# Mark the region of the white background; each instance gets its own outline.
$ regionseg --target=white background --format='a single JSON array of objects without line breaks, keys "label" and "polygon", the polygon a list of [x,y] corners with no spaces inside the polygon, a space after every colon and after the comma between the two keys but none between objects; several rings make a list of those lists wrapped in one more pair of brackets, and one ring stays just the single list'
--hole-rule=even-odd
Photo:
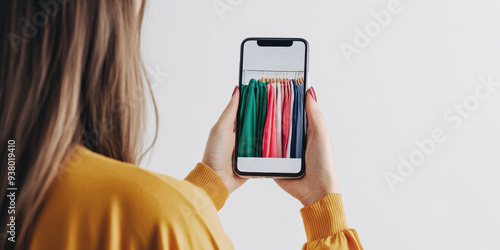
[{"label": "white background", "polygon": [[[310,45],[310,84],[314,87],[333,140],[336,153],[336,165],[349,225],[357,230],[365,249],[499,249],[500,212],[500,87],[485,100],[481,100],[468,118],[463,118],[460,126],[453,130],[454,122],[444,121],[443,115],[456,104],[460,104],[474,96],[479,77],[492,77],[500,83],[500,1],[400,0],[401,13],[392,15],[390,23],[371,39],[370,43],[347,60],[339,46],[343,42],[353,45],[356,28],[364,29],[366,24],[376,20],[369,12],[387,10],[388,0],[364,1],[331,1],[197,0],[191,1],[169,0],[149,0],[143,28],[143,51],[147,67],[150,72],[160,115],[159,137],[156,145],[144,167],[183,179],[201,159],[210,129],[226,106],[238,78],[239,46],[244,38],[253,36],[300,37],[307,39]],[[237,249],[300,249],[306,238],[299,211],[301,204],[279,188],[271,179],[250,180],[233,194],[219,213],[226,231]],[[388,171],[398,174],[399,156],[406,158],[419,149],[413,141],[429,138],[434,129],[442,129],[447,138],[420,164],[392,192],[384,176]],[[214,4],[228,7],[227,11],[218,14]]]}]

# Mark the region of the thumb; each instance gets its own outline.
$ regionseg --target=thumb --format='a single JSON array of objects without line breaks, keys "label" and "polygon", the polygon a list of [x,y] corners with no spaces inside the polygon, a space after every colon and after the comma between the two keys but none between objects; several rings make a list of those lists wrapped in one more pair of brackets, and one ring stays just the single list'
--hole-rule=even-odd
[{"label": "thumb", "polygon": [[316,95],[313,87],[312,87],[307,91],[306,104],[306,111],[308,132],[309,134],[309,130],[314,131],[321,133],[326,131],[327,134],[327,127],[320,109],[315,97]]},{"label": "thumb", "polygon": [[229,127],[233,128],[235,125],[237,112],[239,101],[239,90],[238,86],[235,86],[235,88],[233,92],[233,94],[230,101],[223,112],[219,119],[217,123],[225,127]]}]

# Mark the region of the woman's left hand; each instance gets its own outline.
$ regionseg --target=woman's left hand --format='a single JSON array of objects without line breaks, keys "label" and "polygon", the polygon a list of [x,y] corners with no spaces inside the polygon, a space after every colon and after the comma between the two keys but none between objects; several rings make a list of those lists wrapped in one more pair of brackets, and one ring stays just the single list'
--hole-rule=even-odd
[{"label": "woman's left hand", "polygon": [[236,86],[231,99],[231,100],[216,123],[212,128],[207,142],[203,158],[201,162],[213,169],[213,171],[219,175],[228,189],[229,193],[231,193],[243,184],[247,179],[236,176],[233,171],[233,161],[235,145],[236,118],[239,100],[239,90]]}]

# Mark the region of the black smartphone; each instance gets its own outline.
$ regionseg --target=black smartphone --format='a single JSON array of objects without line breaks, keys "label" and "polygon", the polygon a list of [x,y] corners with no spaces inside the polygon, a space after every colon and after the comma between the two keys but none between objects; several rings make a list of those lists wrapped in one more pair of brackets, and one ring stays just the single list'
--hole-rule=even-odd
[{"label": "black smartphone", "polygon": [[307,41],[301,38],[247,38],[241,43],[239,86],[240,94],[236,125],[236,136],[234,164],[234,171],[238,176],[249,177],[299,178],[305,173],[306,123],[305,102],[306,102],[308,61],[309,47]]}]

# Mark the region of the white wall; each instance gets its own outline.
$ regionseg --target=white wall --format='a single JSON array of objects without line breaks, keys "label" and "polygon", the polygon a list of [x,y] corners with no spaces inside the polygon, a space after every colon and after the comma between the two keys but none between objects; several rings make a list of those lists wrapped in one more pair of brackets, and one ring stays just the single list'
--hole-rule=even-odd
[{"label": "white wall", "polygon": [[[338,175],[350,226],[356,228],[366,249],[500,249],[500,243],[496,238],[500,229],[500,181],[500,86],[491,87],[494,93],[479,88],[479,95],[490,94],[474,104],[475,90],[480,82],[478,78],[492,76],[500,85],[500,0],[462,1],[400,0],[400,13],[393,14],[389,24],[371,39],[370,43],[347,60],[340,47],[342,42],[353,45],[357,27],[362,29],[376,19],[369,13],[388,9],[389,0],[363,1],[325,1],[205,0],[183,1],[149,0],[144,26],[144,57],[152,77],[160,115],[160,128],[158,142],[145,167],[183,179],[201,159],[209,131],[228,102],[238,79],[239,51],[240,41],[249,36],[300,37],[307,39],[310,45],[310,85],[314,86],[334,142]],[[306,239],[299,211],[301,205],[278,187],[272,180],[251,180],[233,194],[219,213],[226,231],[237,249],[299,249]],[[418,163],[419,149],[413,141],[429,138],[436,128],[446,139]],[[459,117],[453,110],[455,104],[462,104],[465,100],[471,112],[456,129],[452,128],[458,122],[443,120],[446,113],[452,120]],[[418,165],[410,172],[398,173],[399,157],[408,158],[411,154]],[[406,180],[392,191],[384,176],[390,171]],[[220,16],[213,4],[229,7]]]}]

